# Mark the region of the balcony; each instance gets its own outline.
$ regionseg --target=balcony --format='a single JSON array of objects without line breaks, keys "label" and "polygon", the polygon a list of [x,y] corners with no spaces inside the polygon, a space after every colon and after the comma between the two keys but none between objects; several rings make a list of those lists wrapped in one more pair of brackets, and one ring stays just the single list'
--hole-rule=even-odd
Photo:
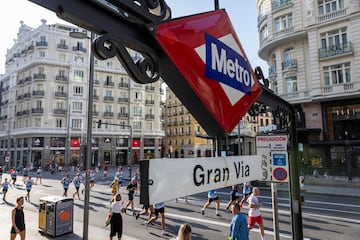
[{"label": "balcony", "polygon": [[69,79],[65,76],[59,75],[58,74],[55,78],[56,81],[65,82],[69,81],[67,80]]},{"label": "balcony", "polygon": [[24,79],[20,79],[17,81],[17,85],[21,85],[24,84],[25,80]]},{"label": "balcony", "polygon": [[99,95],[93,95],[93,100],[98,101],[99,99]]},{"label": "balcony", "polygon": [[336,11],[333,11],[329,13],[322,15],[317,18],[318,23],[320,23],[333,20],[341,17],[346,15],[346,9],[340,9]]},{"label": "balcony", "polygon": [[104,117],[113,117],[114,113],[113,112],[105,111],[103,114]]},{"label": "balcony", "polygon": [[146,114],[145,116],[145,120],[154,120],[155,119],[155,115],[153,114]]},{"label": "balcony", "polygon": [[57,43],[57,48],[61,50],[68,50],[69,48],[69,46],[65,44],[60,44],[62,43],[58,44]]},{"label": "balcony", "polygon": [[273,2],[272,5],[272,11],[274,11],[287,6],[291,4],[292,4],[292,0],[277,0]]},{"label": "balcony", "polygon": [[118,118],[128,118],[128,113],[118,113]]},{"label": "balcony", "polygon": [[270,78],[278,76],[277,75],[277,68],[274,64],[273,66],[270,66],[268,70],[269,79]]},{"label": "balcony", "polygon": [[33,77],[34,81],[45,80],[46,79],[46,75],[41,73],[37,73],[39,74],[34,74]]},{"label": "balcony", "polygon": [[44,109],[42,108],[32,108],[31,113],[34,114],[42,114],[44,111]]},{"label": "balcony", "polygon": [[45,93],[45,91],[43,90],[34,90],[32,93],[33,97],[44,97]]},{"label": "balcony", "polygon": [[35,46],[36,44],[36,47],[41,48],[47,47],[48,46],[48,42],[44,41],[39,41],[41,42],[36,42]]},{"label": "balcony", "polygon": [[122,97],[118,98],[118,102],[121,103],[128,103],[129,99],[127,98],[120,98]]},{"label": "balcony", "polygon": [[64,109],[54,109],[54,114],[59,115],[64,115],[66,112],[66,110]]},{"label": "balcony", "polygon": [[99,80],[95,79],[93,80],[93,84],[98,85],[99,85],[100,81],[99,83]]},{"label": "balcony", "polygon": [[114,101],[114,97],[110,96],[104,96],[104,101],[110,102]]},{"label": "balcony", "polygon": [[148,91],[154,91],[155,89],[155,87],[153,86],[145,86],[145,90]]},{"label": "balcony", "polygon": [[67,97],[67,93],[63,91],[56,91],[55,93],[55,97],[63,97],[61,98],[66,97]]},{"label": "balcony", "polygon": [[282,62],[282,70],[297,69],[297,60],[293,59],[289,59],[291,60],[288,60],[284,62]]},{"label": "balcony", "polygon": [[115,83],[114,85],[114,82],[109,81],[105,81],[104,83],[104,87],[114,87]]},{"label": "balcony", "polygon": [[26,76],[24,81],[27,82],[31,82],[32,81],[32,77],[30,76],[27,77]]},{"label": "balcony", "polygon": [[94,111],[92,112],[93,116],[97,116],[95,117],[99,116],[99,112],[98,111]]},{"label": "balcony", "polygon": [[30,110],[23,110],[22,113],[22,115],[29,115],[30,114]]},{"label": "balcony", "polygon": [[154,100],[145,100],[145,104],[148,105],[154,105]]},{"label": "balcony", "polygon": [[71,49],[74,51],[76,51],[86,53],[86,48],[78,46],[75,46]]},{"label": "balcony", "polygon": [[339,55],[350,54],[348,53],[353,54],[353,51],[351,42],[347,42],[347,43],[335,45],[328,48],[325,48],[319,49],[319,59],[322,59]]},{"label": "balcony", "polygon": [[118,87],[121,88],[129,88],[129,84],[127,83],[122,82],[118,84]]},{"label": "balcony", "polygon": [[24,99],[29,98],[31,97],[31,93],[27,92],[29,93],[24,93],[23,97]]}]

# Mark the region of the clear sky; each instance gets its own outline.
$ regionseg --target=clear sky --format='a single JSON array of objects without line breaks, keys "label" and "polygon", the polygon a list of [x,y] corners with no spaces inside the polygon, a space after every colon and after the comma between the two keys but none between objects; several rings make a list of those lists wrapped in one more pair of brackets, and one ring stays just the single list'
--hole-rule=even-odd
[{"label": "clear sky", "polygon": [[[20,21],[31,27],[36,28],[41,25],[41,19],[45,19],[50,24],[61,22],[62,23],[67,23],[57,17],[54,13],[43,8],[27,0],[11,0],[4,3],[0,9],[0,24],[1,33],[0,42],[0,74],[5,73],[5,60],[6,50],[12,47],[20,26]],[[253,68],[257,66],[261,66],[266,76],[267,70],[267,64],[259,58],[257,53],[259,46],[257,27],[257,21],[256,0],[219,0],[220,8],[226,9],[243,47]],[[172,10],[172,17],[178,17],[209,11],[214,9],[214,0],[165,0]]]}]

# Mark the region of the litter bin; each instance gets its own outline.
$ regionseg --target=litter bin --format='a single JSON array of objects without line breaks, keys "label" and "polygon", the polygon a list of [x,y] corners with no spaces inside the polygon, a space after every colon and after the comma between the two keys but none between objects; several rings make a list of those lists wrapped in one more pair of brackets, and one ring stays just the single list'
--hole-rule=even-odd
[{"label": "litter bin", "polygon": [[49,235],[55,237],[69,233],[73,233],[73,210],[74,202],[72,198],[63,197],[59,196],[48,196],[40,198],[39,207],[39,231]]}]

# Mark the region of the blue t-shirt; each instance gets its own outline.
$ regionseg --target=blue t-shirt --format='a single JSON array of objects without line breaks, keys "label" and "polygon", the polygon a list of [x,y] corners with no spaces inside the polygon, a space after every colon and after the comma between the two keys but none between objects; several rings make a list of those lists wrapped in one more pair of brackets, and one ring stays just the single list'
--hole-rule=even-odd
[{"label": "blue t-shirt", "polygon": [[234,216],[231,222],[230,227],[230,231],[229,240],[249,240],[249,234],[246,217],[243,214],[239,213],[238,214]]},{"label": "blue t-shirt", "polygon": [[218,197],[217,194],[216,190],[211,190],[209,191],[208,192],[208,198],[214,198]]},{"label": "blue t-shirt", "polygon": [[76,187],[80,187],[80,185],[82,181],[81,177],[77,176],[73,179],[73,182],[75,186]]},{"label": "blue t-shirt", "polygon": [[31,190],[32,189],[33,181],[34,180],[27,180],[26,183],[26,190]]},{"label": "blue t-shirt", "polygon": [[65,188],[69,188],[70,183],[70,179],[65,177],[62,179],[63,188],[64,187]]}]

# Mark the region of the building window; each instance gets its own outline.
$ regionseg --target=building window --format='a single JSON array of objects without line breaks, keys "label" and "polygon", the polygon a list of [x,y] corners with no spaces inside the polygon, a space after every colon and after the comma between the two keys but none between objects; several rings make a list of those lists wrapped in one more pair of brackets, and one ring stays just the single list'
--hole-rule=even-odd
[{"label": "building window", "polygon": [[134,106],[134,116],[141,116],[142,114],[142,107],[140,106]]},{"label": "building window", "polygon": [[350,65],[350,63],[342,63],[344,64],[339,64],[325,67],[323,68],[324,72],[324,76],[325,86],[330,86],[336,84],[348,83],[351,82]]},{"label": "building window", "polygon": [[187,141],[187,144],[190,145],[192,144],[190,137]]},{"label": "building window", "polygon": [[275,19],[275,31],[278,32],[279,32],[292,27],[293,26],[292,21],[292,13],[290,13],[279,17]]},{"label": "building window", "polygon": [[76,112],[80,112],[81,113],[83,109],[83,103],[81,102],[73,102],[73,111]]},{"label": "building window", "polygon": [[75,56],[74,59],[75,62],[78,63],[83,63],[84,61],[84,57],[82,56]]},{"label": "building window", "polygon": [[74,95],[83,95],[83,92],[84,90],[82,86],[75,86],[73,87]]},{"label": "building window", "polygon": [[268,37],[268,29],[267,25],[264,25],[260,30],[260,42],[264,40]]},{"label": "building window", "polygon": [[344,8],[344,0],[318,0],[319,15],[324,15]]},{"label": "building window", "polygon": [[341,28],[343,29],[339,29],[331,31],[324,33],[321,34],[321,43],[322,49],[330,49],[335,48],[342,49],[347,42],[347,35],[346,28]]},{"label": "building window", "polygon": [[62,128],[62,119],[56,119],[56,127],[58,128]]},{"label": "building window", "polygon": [[134,121],[133,124],[134,131],[141,131],[142,129],[142,127],[141,122],[137,121]]},{"label": "building window", "polygon": [[120,111],[118,111],[122,114],[124,114],[128,111],[126,111],[126,107],[125,106],[121,106],[120,109]]},{"label": "building window", "polygon": [[82,129],[82,119],[72,119],[72,121],[71,128],[74,129]]},{"label": "building window", "polygon": [[107,68],[112,69],[113,67],[113,62],[112,61],[108,61],[107,64]]},{"label": "building window", "polygon": [[66,55],[64,54],[59,54],[58,57],[59,61],[62,62],[66,62]]},{"label": "building window", "polygon": [[84,77],[84,71],[82,70],[74,70],[74,81],[83,81]]},{"label": "building window", "polygon": [[106,90],[105,95],[107,97],[112,97],[112,91],[110,90]]},{"label": "building window", "polygon": [[35,127],[41,127],[41,118],[36,118],[34,119],[35,121]]},{"label": "building window", "polygon": [[142,99],[142,93],[138,92],[135,92],[134,95],[135,100],[141,101]]},{"label": "building window", "polygon": [[105,108],[105,112],[108,113],[112,113],[112,105],[106,105]]},{"label": "building window", "polygon": [[171,130],[172,132],[171,128],[168,128],[168,135],[171,136]]},{"label": "building window", "polygon": [[148,131],[152,131],[153,129],[153,123],[151,122],[147,122],[146,125],[146,130]]},{"label": "building window", "polygon": [[293,77],[287,77],[285,78],[286,86],[286,92],[287,94],[296,93],[298,91],[297,86],[297,79],[294,75]]},{"label": "building window", "polygon": [[41,58],[45,58],[45,51],[40,51],[39,54],[40,59]]}]

